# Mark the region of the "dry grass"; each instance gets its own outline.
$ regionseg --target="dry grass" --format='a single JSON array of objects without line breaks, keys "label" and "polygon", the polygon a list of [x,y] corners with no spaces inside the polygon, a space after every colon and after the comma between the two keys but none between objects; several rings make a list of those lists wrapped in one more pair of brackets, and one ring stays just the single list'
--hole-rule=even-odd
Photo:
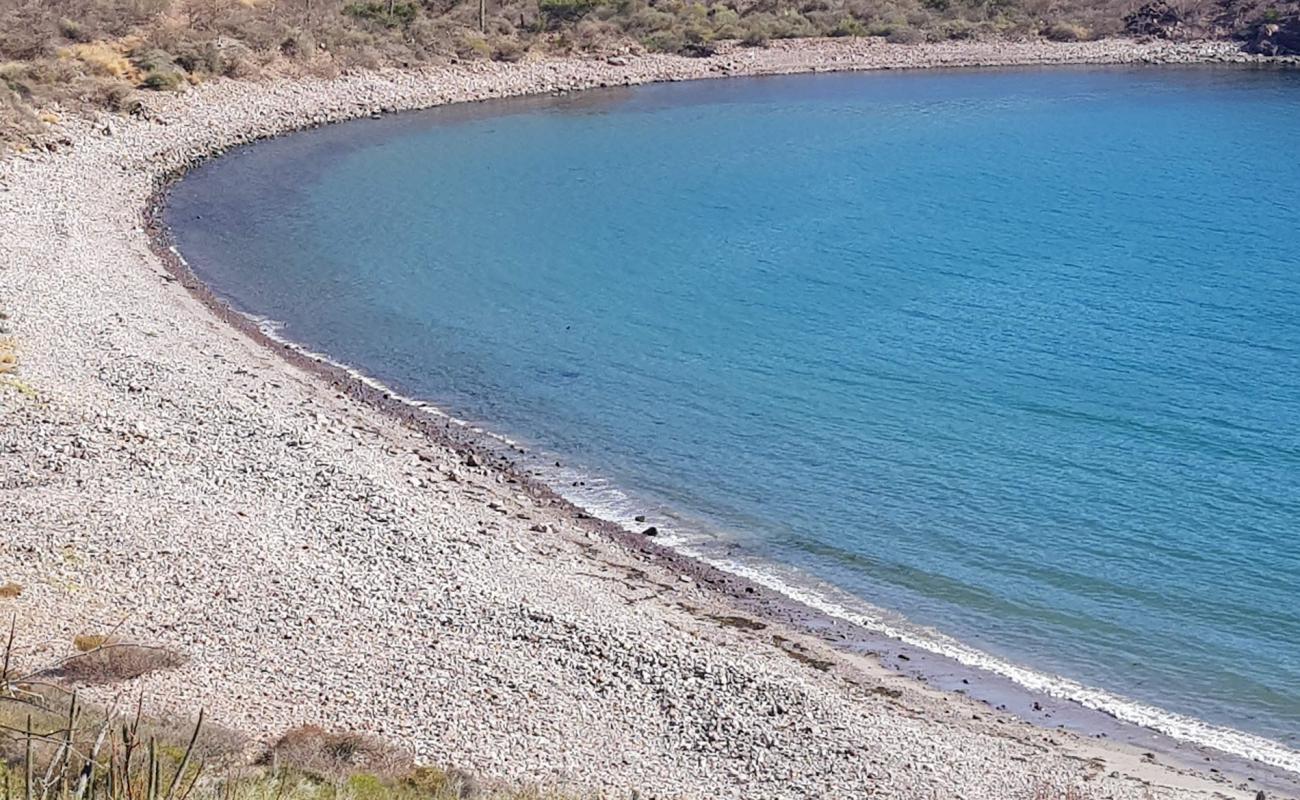
[{"label": "dry grass", "polygon": [[10,599],[19,597],[23,591],[23,587],[19,584],[11,581],[0,585],[0,599]]},{"label": "dry grass", "polygon": [[59,58],[76,60],[88,74],[135,82],[139,80],[140,70],[128,59],[129,46],[124,42],[116,42],[112,43],[99,41],[91,43],[77,43],[58,50]]}]

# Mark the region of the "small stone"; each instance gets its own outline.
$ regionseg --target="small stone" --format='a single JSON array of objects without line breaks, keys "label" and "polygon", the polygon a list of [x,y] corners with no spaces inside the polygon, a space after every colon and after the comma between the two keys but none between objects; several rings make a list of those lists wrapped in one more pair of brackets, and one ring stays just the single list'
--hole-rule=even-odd
[{"label": "small stone", "polygon": [[656,526],[649,526],[642,531],[642,535],[650,537],[657,536],[659,532]]}]

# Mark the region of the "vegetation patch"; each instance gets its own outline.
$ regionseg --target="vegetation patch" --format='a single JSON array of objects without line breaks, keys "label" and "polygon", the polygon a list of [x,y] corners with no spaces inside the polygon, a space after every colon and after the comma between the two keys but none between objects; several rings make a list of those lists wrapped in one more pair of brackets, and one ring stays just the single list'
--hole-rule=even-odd
[{"label": "vegetation patch", "polygon": [[1230,35],[1269,52],[1290,52],[1300,23],[1300,0],[1228,0],[1200,1],[1038,0],[128,0],[28,0],[0,3],[0,142],[39,142],[49,132],[41,114],[136,109],[135,92],[176,89],[217,76],[251,79],[263,76],[334,76],[349,70],[413,66],[459,58],[517,61],[530,53],[588,53],[599,56],[639,50],[708,56],[721,40],[762,48],[777,39],[818,36],[879,36],[897,44],[988,37],[1037,38],[1072,41],[1124,34],[1173,40]]},{"label": "vegetation patch", "polygon": [[375,23],[387,28],[408,27],[415,19],[417,15],[417,6],[412,3],[387,2],[352,2],[344,7],[343,13],[355,19]]},{"label": "vegetation patch", "polygon": [[604,0],[538,0],[538,10],[552,27],[565,22],[571,22],[579,19],[596,9],[604,5]]},{"label": "vegetation patch", "polygon": [[[83,652],[65,659],[42,673],[45,677],[56,678],[73,684],[94,685],[113,683],[133,679],[152,672],[179,667],[187,661],[184,656],[170,649],[129,643],[106,642],[91,647]],[[82,641],[77,646],[88,645],[91,641]]]},{"label": "vegetation patch", "polygon": [[409,756],[375,738],[353,733],[330,732],[316,725],[306,725],[289,730],[270,748],[264,762],[315,774],[340,778],[362,771],[372,774],[392,777],[409,773],[413,766]]}]

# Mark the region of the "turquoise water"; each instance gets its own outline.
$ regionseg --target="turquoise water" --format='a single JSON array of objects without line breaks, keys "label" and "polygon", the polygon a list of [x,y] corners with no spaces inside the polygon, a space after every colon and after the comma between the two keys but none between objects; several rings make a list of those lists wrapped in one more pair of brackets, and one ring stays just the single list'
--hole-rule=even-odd
[{"label": "turquoise water", "polygon": [[[618,517],[646,510],[682,544],[715,558],[794,568],[870,603],[872,619],[942,648],[975,647],[1006,674],[1083,695],[1086,687],[1282,743],[1220,741],[1295,767],[1300,709],[1300,74],[1201,68],[809,76],[679,84],[438,111],[321,129],[242,150],[199,170],[175,187],[168,215],[183,255],[235,307],[279,322],[283,335],[531,447],[562,488]],[[1178,718],[1139,718],[1195,738],[1221,736]]]}]

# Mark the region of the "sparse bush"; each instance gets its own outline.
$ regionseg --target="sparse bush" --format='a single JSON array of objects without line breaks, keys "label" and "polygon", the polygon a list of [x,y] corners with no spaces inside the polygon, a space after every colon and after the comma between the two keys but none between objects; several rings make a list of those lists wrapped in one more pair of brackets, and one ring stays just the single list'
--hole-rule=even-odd
[{"label": "sparse bush", "polygon": [[67,17],[63,17],[59,19],[57,27],[60,35],[65,38],[78,43],[88,43],[92,38],[83,24]]},{"label": "sparse bush", "polygon": [[514,63],[523,60],[527,54],[527,48],[516,41],[510,40],[502,40],[494,46],[491,57],[494,61],[510,63]]},{"label": "sparse bush", "polygon": [[953,20],[944,23],[939,27],[938,31],[942,38],[953,40],[968,40],[977,38],[979,34],[979,28],[974,24],[965,20]]},{"label": "sparse bush", "polygon": [[166,648],[124,643],[102,642],[79,654],[67,658],[45,671],[45,675],[76,684],[92,685],[118,682],[135,678],[156,671],[175,668],[183,664],[186,659],[180,654]]},{"label": "sparse bush", "polygon": [[1065,22],[1057,22],[1050,25],[1041,32],[1044,37],[1052,41],[1069,42],[1084,41],[1090,38],[1089,32],[1081,25]]},{"label": "sparse bush", "polygon": [[344,7],[343,13],[355,19],[368,21],[388,28],[407,27],[414,20],[417,13],[417,6],[413,3],[381,2],[352,2]]},{"label": "sparse bush", "polygon": [[641,40],[646,49],[652,52],[673,53],[679,53],[686,44],[683,33],[667,30],[665,31],[657,31],[648,35]]},{"label": "sparse bush", "polygon": [[316,725],[306,725],[287,731],[270,749],[263,762],[324,776],[338,778],[363,770],[369,774],[390,776],[405,775],[412,769],[412,761],[409,755],[375,738],[353,733],[330,732]]},{"label": "sparse bush", "polygon": [[865,36],[867,32],[866,28],[858,20],[850,18],[845,18],[838,23],[829,31],[829,35],[833,37],[856,37]]},{"label": "sparse bush", "polygon": [[909,27],[899,27],[891,30],[886,37],[888,42],[896,44],[917,44],[925,41],[926,37],[923,31]]},{"label": "sparse bush", "polygon": [[581,18],[602,5],[604,0],[539,0],[538,5],[539,12],[548,23],[553,26],[565,22],[571,22]]},{"label": "sparse bush", "polygon": [[466,34],[457,41],[456,53],[459,57],[469,59],[474,58],[483,59],[491,57],[493,49],[486,39],[476,34]]}]

